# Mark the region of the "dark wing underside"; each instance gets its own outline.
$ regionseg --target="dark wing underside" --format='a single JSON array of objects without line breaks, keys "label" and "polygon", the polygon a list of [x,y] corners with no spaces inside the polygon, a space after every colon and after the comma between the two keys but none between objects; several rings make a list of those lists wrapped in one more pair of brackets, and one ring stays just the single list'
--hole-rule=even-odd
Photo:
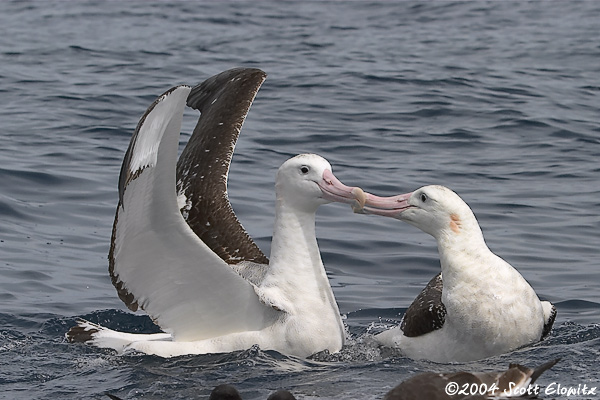
[{"label": "dark wing underside", "polygon": [[444,324],[446,313],[446,309],[442,301],[442,290],[443,286],[441,272],[432,279],[415,299],[406,311],[401,323],[401,329],[406,337],[417,337],[441,328]]},{"label": "dark wing underside", "polygon": [[186,203],[181,210],[184,217],[196,235],[220,257],[229,264],[236,264],[244,260],[267,265],[268,259],[249,236],[235,215],[228,198],[227,189],[227,178],[234,149],[245,118],[256,94],[266,77],[265,73],[258,69],[236,68],[221,73],[210,78],[192,89],[187,101],[188,106],[200,111],[201,115],[190,139],[177,162],[177,191],[179,196],[184,195]]}]

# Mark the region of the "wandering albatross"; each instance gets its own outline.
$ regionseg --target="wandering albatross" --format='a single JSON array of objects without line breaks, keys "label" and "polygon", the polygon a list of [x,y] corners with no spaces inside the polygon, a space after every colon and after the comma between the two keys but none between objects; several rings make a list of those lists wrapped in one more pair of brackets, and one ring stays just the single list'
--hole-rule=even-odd
[{"label": "wandering albatross", "polygon": [[[279,168],[276,178],[275,224],[269,260],[248,235],[234,214],[227,195],[227,179],[231,157],[245,117],[266,75],[262,70],[236,68],[217,75],[195,87],[177,86],[164,93],[150,106],[139,122],[123,161],[119,182],[119,200],[114,223],[109,256],[109,272],[119,296],[131,310],[143,309],[165,333],[145,335],[119,332],[82,320],[66,334],[68,339],[118,351],[136,351],[166,357],[188,354],[227,352],[245,349],[257,344],[262,348],[302,357],[324,350],[338,352],[344,343],[345,331],[336,302],[322,263],[315,235],[315,213],[319,206],[333,201],[351,204],[364,203],[364,193],[359,189],[343,185],[332,173],[330,164],[322,157],[312,154],[302,154],[288,160]],[[179,133],[186,102],[188,106],[200,111],[201,115],[188,143],[177,161]]]},{"label": "wandering albatross", "polygon": [[490,251],[485,242],[481,229],[470,207],[454,192],[446,187],[434,185],[423,187],[411,193],[383,198],[368,193],[365,207],[354,211],[392,217],[408,223],[433,236],[437,242],[442,272],[432,279],[407,310],[400,325],[376,335],[375,339],[385,346],[398,347],[407,357],[438,362],[472,361],[508,352],[517,348],[539,341],[549,334],[556,315],[556,308],[548,301],[540,301],[534,290],[518,271],[505,261]]}]

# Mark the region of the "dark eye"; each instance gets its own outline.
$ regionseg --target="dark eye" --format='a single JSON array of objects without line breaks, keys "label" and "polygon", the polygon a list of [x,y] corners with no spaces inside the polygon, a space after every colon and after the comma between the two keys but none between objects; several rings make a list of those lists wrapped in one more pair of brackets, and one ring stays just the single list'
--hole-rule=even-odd
[{"label": "dark eye", "polygon": [[309,171],[310,170],[308,166],[302,166],[300,169],[301,173],[303,174],[307,174]]},{"label": "dark eye", "polygon": [[420,200],[424,203],[426,202],[428,198],[426,194],[424,193],[423,192],[420,196]]}]

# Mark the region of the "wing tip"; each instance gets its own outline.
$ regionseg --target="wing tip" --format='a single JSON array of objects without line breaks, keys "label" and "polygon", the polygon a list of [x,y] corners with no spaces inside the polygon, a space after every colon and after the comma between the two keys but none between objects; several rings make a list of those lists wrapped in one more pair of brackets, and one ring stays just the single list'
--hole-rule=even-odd
[{"label": "wing tip", "polygon": [[226,86],[227,82],[235,82],[243,79],[249,84],[253,85],[253,94],[256,94],[267,76],[265,72],[257,68],[249,68],[237,67],[222,72],[209,78],[192,88],[187,100],[188,106],[201,112],[205,106],[210,105],[208,99],[214,94],[222,90]]},{"label": "wing tip", "polygon": [[81,319],[76,320],[76,325],[69,329],[65,335],[66,339],[71,343],[85,343],[92,342],[95,334],[99,332],[101,328],[95,324],[88,321]]},{"label": "wing tip", "polygon": [[140,119],[133,134],[123,160],[121,167],[119,179],[119,200],[122,205],[124,191],[128,183],[140,174],[143,169],[139,169],[135,171],[131,171],[131,163],[133,154],[133,150],[137,141],[139,132],[150,114],[156,107],[159,104],[163,102],[179,89],[186,89],[191,91],[191,86],[187,85],[176,85],[167,90],[156,98],[152,104],[147,109]]}]

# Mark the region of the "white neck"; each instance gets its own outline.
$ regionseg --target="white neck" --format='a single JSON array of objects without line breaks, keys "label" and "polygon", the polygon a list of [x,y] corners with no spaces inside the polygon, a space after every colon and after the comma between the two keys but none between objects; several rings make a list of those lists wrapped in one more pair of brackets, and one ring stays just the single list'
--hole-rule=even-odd
[{"label": "white neck", "polygon": [[487,261],[491,257],[495,257],[486,244],[481,230],[475,218],[463,218],[457,231],[449,228],[442,230],[436,238],[437,241],[444,282],[444,286],[451,286],[455,278],[461,281],[465,281],[465,274],[469,274],[471,278],[484,275],[484,270],[490,265]]},{"label": "white neck", "polygon": [[278,198],[276,206],[276,212],[269,268],[264,282],[267,286],[271,282],[277,286],[291,304],[306,304],[309,299],[312,305],[325,306],[335,310],[336,314],[339,318],[339,311],[321,259],[315,233],[315,212],[303,211],[288,206]]},{"label": "white neck", "polygon": [[468,251],[472,252],[476,251],[480,251],[487,248],[482,232],[477,222],[463,221],[458,229],[458,232],[453,230],[449,227],[441,231],[436,237],[437,244],[441,255],[445,249],[451,249],[462,251]]}]

